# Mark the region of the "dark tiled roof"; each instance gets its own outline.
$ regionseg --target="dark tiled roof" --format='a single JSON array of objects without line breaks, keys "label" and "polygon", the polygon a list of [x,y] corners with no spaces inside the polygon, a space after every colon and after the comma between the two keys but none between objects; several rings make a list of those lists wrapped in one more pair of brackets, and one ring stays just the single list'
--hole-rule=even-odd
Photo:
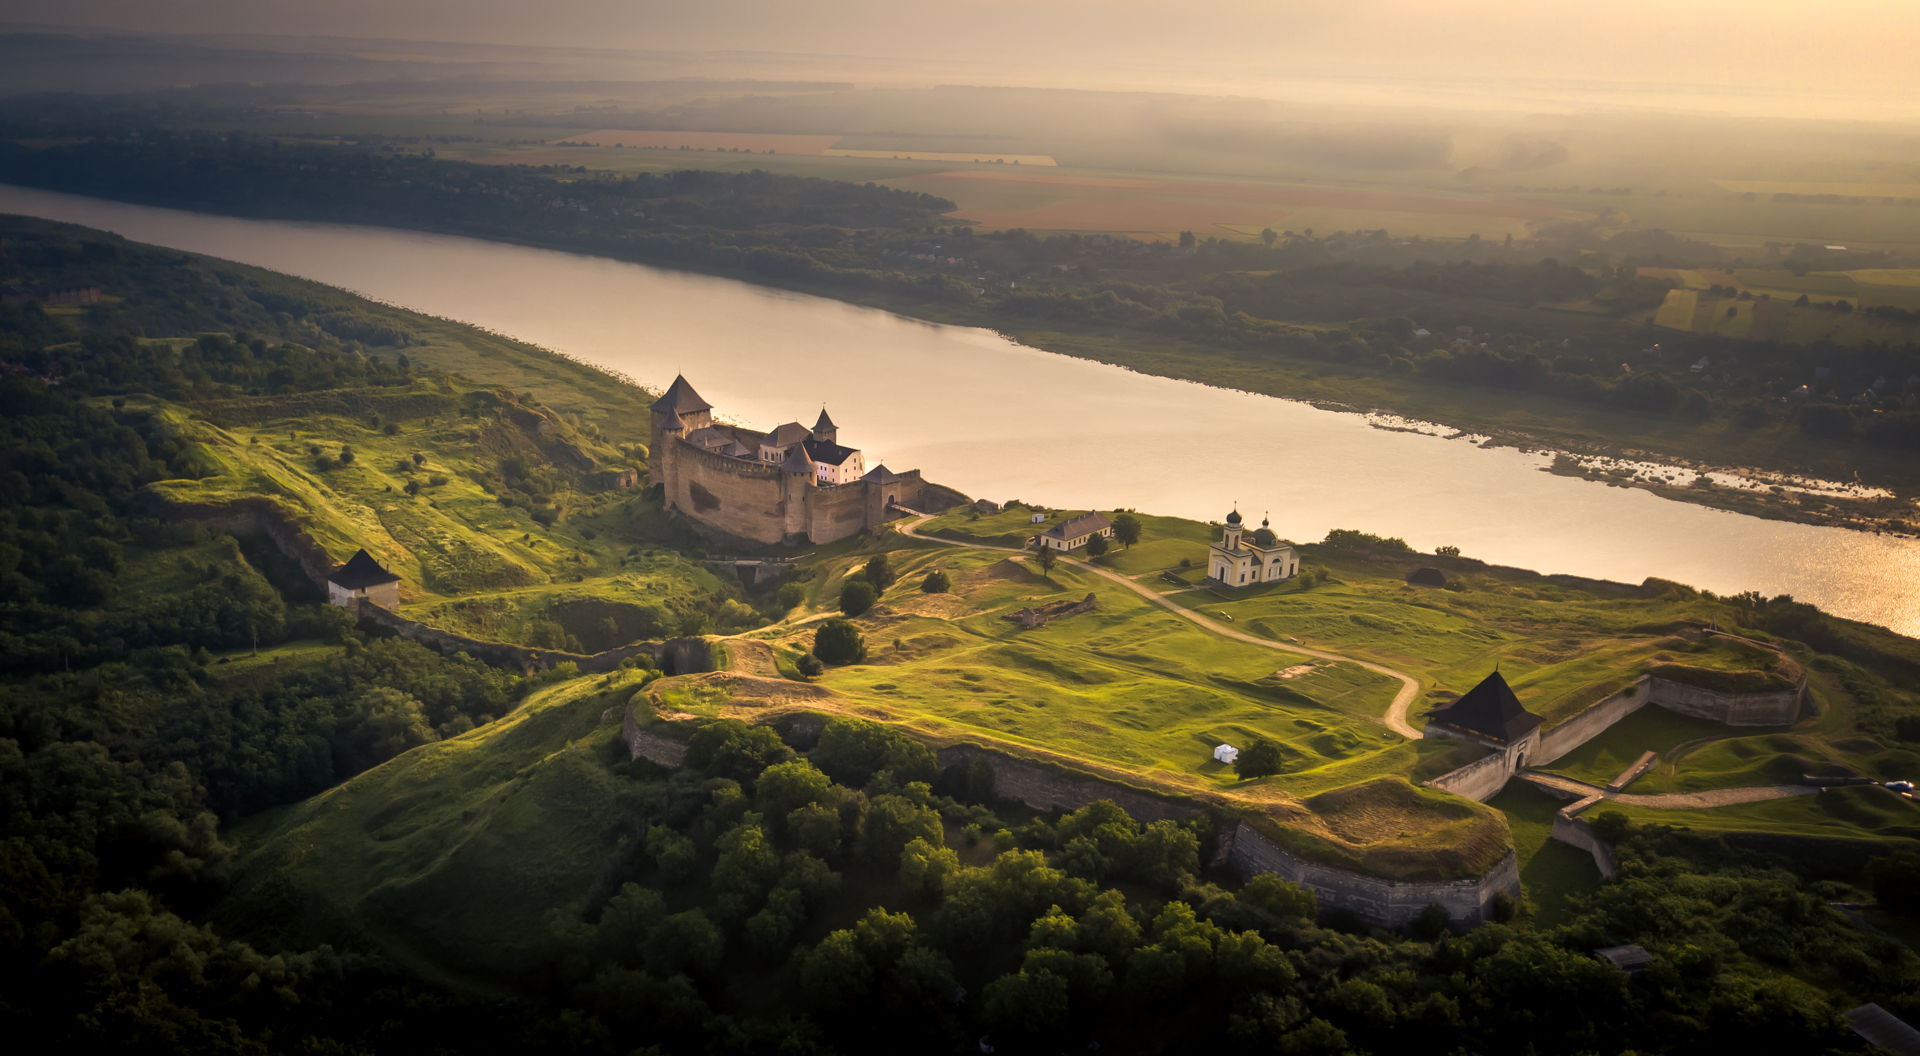
[{"label": "dark tiled roof", "polygon": [[1090,512],[1070,519],[1047,530],[1043,534],[1057,539],[1070,540],[1101,531],[1111,526],[1111,521],[1105,516],[1096,512]]},{"label": "dark tiled roof", "polygon": [[809,439],[803,443],[808,455],[814,462],[837,466],[843,464],[848,458],[856,453],[856,449],[842,446],[836,443]]},{"label": "dark tiled roof", "polygon": [[736,458],[750,458],[754,456],[755,452],[741,443],[737,440],[730,440],[725,446],[718,449],[719,453]]},{"label": "dark tiled roof", "polygon": [[711,411],[711,405],[701,397],[686,380],[683,375],[676,375],[675,379],[663,396],[650,405],[653,411],[664,411],[669,410],[680,414]]},{"label": "dark tiled roof", "polygon": [[1250,539],[1252,544],[1261,548],[1271,548],[1278,545],[1278,538],[1269,528],[1263,527],[1253,532]]},{"label": "dark tiled roof", "polygon": [[356,552],[340,569],[329,575],[329,580],[345,589],[356,590],[399,581],[401,577],[383,568],[362,548]]},{"label": "dark tiled roof", "polygon": [[834,430],[838,429],[827,413],[824,406],[813,428],[816,432],[821,431]]},{"label": "dark tiled roof", "polygon": [[904,479],[898,474],[894,473],[881,463],[863,476],[861,480],[884,484]]},{"label": "dark tiled roof", "polygon": [[1594,951],[1598,956],[1608,961],[1624,972],[1632,973],[1640,971],[1651,965],[1656,959],[1649,951],[1636,944],[1599,948]]},{"label": "dark tiled roof", "polygon": [[1541,725],[1541,719],[1524,708],[1499,672],[1495,671],[1453,703],[1430,714],[1429,719],[1434,723],[1502,743],[1512,743]]},{"label": "dark tiled roof", "polygon": [[772,447],[785,447],[802,442],[810,438],[811,432],[797,422],[790,422],[778,426],[763,439],[762,444]]},{"label": "dark tiled roof", "polygon": [[814,464],[807,454],[804,445],[796,445],[789,449],[785,458],[781,465],[781,469],[790,472],[812,474],[814,470]]},{"label": "dark tiled roof", "polygon": [[690,432],[685,436],[688,441],[707,449],[712,450],[723,448],[735,442],[735,438],[727,431],[718,427],[709,426]]},{"label": "dark tiled roof", "polygon": [[1423,586],[1444,587],[1448,583],[1447,578],[1443,572],[1430,566],[1410,571],[1405,578],[1409,584]]}]

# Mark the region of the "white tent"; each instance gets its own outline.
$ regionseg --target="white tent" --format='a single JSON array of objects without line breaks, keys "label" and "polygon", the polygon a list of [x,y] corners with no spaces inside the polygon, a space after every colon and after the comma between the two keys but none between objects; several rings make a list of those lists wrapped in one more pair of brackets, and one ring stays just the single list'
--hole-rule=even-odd
[{"label": "white tent", "polygon": [[1230,765],[1235,762],[1239,754],[1239,749],[1229,744],[1222,743],[1213,750],[1213,756],[1217,761]]}]

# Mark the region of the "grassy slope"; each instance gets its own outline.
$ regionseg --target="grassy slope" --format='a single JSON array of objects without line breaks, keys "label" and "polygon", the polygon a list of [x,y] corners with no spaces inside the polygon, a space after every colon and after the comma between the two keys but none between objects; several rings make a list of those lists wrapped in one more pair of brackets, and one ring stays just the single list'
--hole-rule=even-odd
[{"label": "grassy slope", "polygon": [[611,771],[620,705],[638,682],[629,675],[577,680],[538,692],[513,713],[460,737],[414,749],[311,800],[254,818],[233,833],[242,850],[235,891],[220,910],[229,923],[294,943],[355,938],[436,979],[451,973],[499,978],[519,974],[544,940],[544,912],[585,898],[621,837],[634,786]]}]

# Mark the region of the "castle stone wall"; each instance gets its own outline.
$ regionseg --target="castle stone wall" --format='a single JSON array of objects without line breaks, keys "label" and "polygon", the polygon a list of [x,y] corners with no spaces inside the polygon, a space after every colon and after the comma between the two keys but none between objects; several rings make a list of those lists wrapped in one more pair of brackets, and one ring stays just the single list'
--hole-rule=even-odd
[{"label": "castle stone wall", "polygon": [[1537,756],[1532,762],[1536,765],[1549,764],[1579,747],[1647,704],[1650,696],[1645,692],[1643,679],[1589,707],[1552,728],[1542,736]]},{"label": "castle stone wall", "polygon": [[1408,924],[1429,905],[1439,905],[1456,923],[1477,924],[1490,918],[1496,895],[1503,893],[1517,899],[1521,891],[1516,856],[1510,851],[1481,878],[1456,881],[1405,882],[1387,880],[1302,859],[1271,841],[1252,827],[1242,824],[1232,834],[1228,861],[1243,877],[1269,872],[1314,890],[1323,909],[1344,909],[1369,924],[1392,927]]},{"label": "castle stone wall", "polygon": [[1482,803],[1497,794],[1513,774],[1509,754],[1496,752],[1466,765],[1429,780],[1424,784]]},{"label": "castle stone wall", "polygon": [[[1457,881],[1405,882],[1387,880],[1298,858],[1240,821],[1228,821],[1222,836],[1224,860],[1245,878],[1268,871],[1313,890],[1323,908],[1349,911],[1364,922],[1384,926],[1403,926],[1431,904],[1440,905],[1456,923],[1475,924],[1487,919],[1496,894],[1520,895],[1517,861],[1511,851],[1481,878]],[[995,794],[1041,811],[1073,810],[1099,800],[1112,800],[1140,821],[1177,820],[1205,813],[1202,806],[1185,800],[1170,800],[1086,775],[1075,775],[968,744],[945,748],[938,754],[942,767],[981,761],[993,772]]]},{"label": "castle stone wall", "polygon": [[1597,869],[1604,878],[1612,879],[1617,871],[1617,863],[1611,848],[1594,833],[1591,824],[1580,818],[1572,816],[1567,808],[1556,812],[1551,829],[1551,838],[1587,852],[1592,858]]},{"label": "castle stone wall", "polygon": [[1756,726],[1789,725],[1799,719],[1803,698],[1803,687],[1761,693],[1729,694],[1656,677],[1647,679],[1648,700],[1678,714],[1720,722],[1732,726]]}]

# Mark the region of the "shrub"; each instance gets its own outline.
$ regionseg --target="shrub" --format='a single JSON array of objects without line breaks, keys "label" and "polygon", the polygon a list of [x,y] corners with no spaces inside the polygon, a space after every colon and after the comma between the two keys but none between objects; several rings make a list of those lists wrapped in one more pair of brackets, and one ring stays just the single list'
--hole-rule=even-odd
[{"label": "shrub", "polygon": [[944,593],[949,591],[951,587],[950,577],[943,571],[935,570],[928,573],[921,586],[922,591],[926,593]]},{"label": "shrub", "polygon": [[879,592],[884,592],[897,578],[887,554],[882,553],[874,557],[864,566],[863,573],[866,580]]},{"label": "shrub", "polygon": [[848,620],[835,618],[827,621],[816,631],[813,655],[825,663],[840,665],[858,663],[865,659],[866,651],[864,641],[858,628]]},{"label": "shrub", "polygon": [[782,585],[778,590],[775,597],[779,608],[782,612],[790,611],[800,605],[805,598],[805,591],[798,583],[788,583]]},{"label": "shrub", "polygon": [[1095,534],[1090,536],[1086,545],[1086,549],[1088,556],[1096,558],[1102,556],[1108,552],[1110,545],[1108,539],[1103,535]]},{"label": "shrub", "polygon": [[803,676],[811,679],[824,673],[824,665],[818,657],[811,653],[804,653],[799,656],[795,662],[796,670]]},{"label": "shrub", "polygon": [[1270,740],[1258,739],[1239,753],[1234,765],[1237,774],[1241,779],[1246,780],[1279,773],[1281,769],[1282,755],[1279,746]]},{"label": "shrub", "polygon": [[876,599],[873,584],[861,579],[850,579],[843,587],[839,601],[839,607],[844,614],[850,617],[856,617],[869,610]]}]

